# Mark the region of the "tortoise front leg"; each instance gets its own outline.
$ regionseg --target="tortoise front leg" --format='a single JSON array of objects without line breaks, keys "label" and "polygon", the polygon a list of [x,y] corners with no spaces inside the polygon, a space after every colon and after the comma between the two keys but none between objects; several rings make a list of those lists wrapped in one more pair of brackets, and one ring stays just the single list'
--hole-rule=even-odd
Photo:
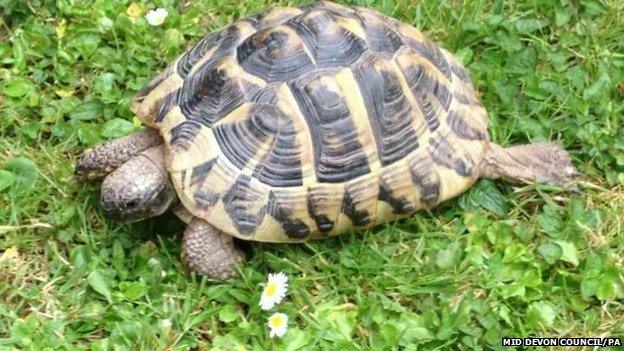
[{"label": "tortoise front leg", "polygon": [[243,252],[236,247],[232,236],[230,236],[220,231],[202,219],[194,218],[188,225],[184,233],[182,248],[182,260],[188,267],[200,275],[209,277],[213,279],[222,281],[234,277],[236,273],[235,267],[236,263],[243,261],[245,257]]},{"label": "tortoise front leg", "polygon": [[75,175],[91,180],[102,178],[136,155],[152,147],[162,144],[163,140],[157,131],[151,128],[147,128],[138,132],[113,140],[98,145],[91,149],[86,150],[83,155],[76,164],[75,171]]}]

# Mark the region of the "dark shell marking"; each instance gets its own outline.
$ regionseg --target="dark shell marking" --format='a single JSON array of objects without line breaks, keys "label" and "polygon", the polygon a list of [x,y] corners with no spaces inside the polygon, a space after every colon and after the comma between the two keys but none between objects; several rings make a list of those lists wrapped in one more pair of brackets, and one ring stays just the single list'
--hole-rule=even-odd
[{"label": "dark shell marking", "polygon": [[255,169],[252,176],[262,182],[271,186],[280,187],[292,187],[302,185],[302,176],[300,150],[300,146],[297,140],[297,132],[291,120],[286,117],[279,110],[272,108],[275,114],[271,116],[277,120],[279,128],[270,146],[270,151],[266,153],[262,160]]},{"label": "dark shell marking", "polygon": [[[228,233],[244,239],[271,241],[300,241],[343,233],[349,226],[366,227],[410,214],[421,207],[430,207],[461,192],[473,182],[488,138],[485,115],[466,71],[450,54],[393,19],[364,8],[350,8],[327,2],[319,2],[299,8],[274,9],[234,24],[199,41],[139,94],[143,97],[173,75],[183,82],[151,101],[154,125],[164,131],[172,156],[172,178],[184,205],[195,214]],[[214,145],[212,150],[194,148],[199,138],[204,145]]]},{"label": "dark shell marking", "polygon": [[324,83],[322,79],[324,75],[320,74],[312,79],[297,80],[290,86],[300,109],[305,118],[311,133],[314,151],[314,159],[317,178],[319,182],[336,183],[344,182],[370,172],[367,157],[359,140],[354,125],[354,121],[348,108],[342,96]]},{"label": "dark shell marking", "polygon": [[427,125],[430,131],[436,131],[440,125],[440,118],[439,113],[431,100],[435,98],[436,102],[447,112],[451,103],[452,97],[447,87],[439,80],[428,73],[426,67],[417,63],[404,64],[404,61],[399,61],[399,65],[410,89],[418,104],[424,116]]},{"label": "dark shell marking", "polygon": [[278,118],[276,115],[280,112],[272,106],[268,105],[254,105],[249,114],[249,118],[239,121],[219,125],[214,127],[213,130],[216,140],[224,156],[232,162],[237,168],[242,169],[259,151],[262,145],[268,142],[272,142],[273,137],[277,131],[277,123]]},{"label": "dark shell marking", "polygon": [[400,215],[408,214],[414,211],[415,206],[404,197],[396,197],[392,195],[392,191],[385,183],[381,183],[379,187],[379,195],[378,199],[381,201],[384,201],[390,204],[394,213]]},{"label": "dark shell marking", "polygon": [[459,150],[452,144],[448,140],[447,136],[436,133],[431,139],[427,149],[433,161],[454,170],[459,174],[467,177],[471,175],[474,168],[474,163],[469,154],[465,153],[463,150]]},{"label": "dark shell marking", "polygon": [[444,57],[440,49],[431,43],[423,42],[419,42],[410,38],[404,38],[406,44],[417,53],[431,62],[447,79],[451,79],[451,68],[449,64]]},{"label": "dark shell marking", "polygon": [[440,179],[439,175],[433,166],[433,160],[424,153],[422,153],[409,162],[409,168],[413,182],[420,187],[420,201],[430,207],[434,206],[438,203],[438,199],[440,194]]},{"label": "dark shell marking", "polygon": [[323,68],[346,67],[354,63],[364,52],[367,45],[353,33],[340,26],[336,21],[336,14],[323,10],[314,10],[312,11],[295,17],[287,22],[287,25],[295,30],[312,56],[317,68]]},{"label": "dark shell marking", "polygon": [[217,159],[211,159],[211,160],[204,162],[199,165],[192,168],[191,175],[191,185],[195,185],[203,183],[213,166]]},{"label": "dark shell marking", "polygon": [[452,131],[456,133],[458,137],[468,140],[488,140],[488,132],[471,126],[467,123],[465,118],[458,111],[450,110],[446,117],[446,121]]},{"label": "dark shell marking", "polygon": [[378,155],[383,166],[388,165],[402,159],[418,147],[418,135],[412,126],[413,110],[400,84],[398,76],[389,67],[389,63],[372,55],[368,59],[355,66],[353,72],[362,96],[375,139]]},{"label": "dark shell marking", "polygon": [[222,200],[225,206],[225,210],[229,215],[238,231],[244,235],[251,235],[264,218],[265,212],[265,206],[261,207],[259,211],[255,210],[257,204],[263,200],[262,194],[256,189],[250,185],[251,177],[241,174],[223,196]]},{"label": "dark shell marking", "polygon": [[230,26],[218,32],[212,33],[198,42],[193,47],[180,57],[177,66],[177,72],[183,79],[187,77],[192,68],[200,61],[209,50],[216,47],[214,54],[210,56],[208,66],[212,65],[222,59],[231,55],[243,38],[241,27],[244,21],[240,21],[238,24]]},{"label": "dark shell marking", "polygon": [[307,200],[307,204],[308,210],[310,217],[314,220],[317,225],[318,229],[322,234],[326,235],[332,231],[335,225],[335,218],[333,219],[330,218],[331,214],[323,210],[323,203],[328,201],[332,194],[328,192],[323,192],[322,189],[319,191],[315,191],[311,189],[308,189]]},{"label": "dark shell marking", "polygon": [[300,219],[293,216],[291,208],[287,204],[282,204],[276,192],[272,191],[269,193],[268,206],[268,213],[282,225],[285,235],[292,239],[299,240],[307,238],[311,232],[309,227]]},{"label": "dark shell marking", "polygon": [[180,100],[180,108],[182,112],[187,119],[197,121],[206,126],[210,127],[219,120],[227,115],[242,104],[260,93],[261,88],[247,81],[240,77],[230,76],[228,70],[218,65],[208,62],[184,82],[182,89]]},{"label": "dark shell marking", "polygon": [[357,12],[357,16],[366,34],[367,41],[371,49],[378,52],[392,54],[399,50],[399,48],[403,45],[403,41],[399,33],[394,29],[385,16],[381,16],[369,10],[364,9],[360,9]]},{"label": "dark shell marking", "polygon": [[295,78],[313,70],[316,66],[308,55],[305,46],[298,36],[291,30],[285,27],[277,27],[263,30],[247,38],[240,46],[237,51],[237,62],[249,73],[257,76],[268,82],[282,82]]}]

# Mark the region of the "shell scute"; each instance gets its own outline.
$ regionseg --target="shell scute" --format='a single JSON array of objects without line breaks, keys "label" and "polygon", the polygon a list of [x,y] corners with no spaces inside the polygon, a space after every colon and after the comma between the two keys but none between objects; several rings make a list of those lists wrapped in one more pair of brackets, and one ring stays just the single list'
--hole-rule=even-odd
[{"label": "shell scute", "polygon": [[392,68],[391,64],[387,61],[374,55],[370,55],[369,59],[360,62],[353,67],[353,73],[358,85],[368,116],[376,143],[378,155],[382,166],[391,164],[403,158],[414,150],[419,147],[418,135],[413,125],[413,119],[416,118],[413,105],[409,102],[399,80],[398,74]]},{"label": "shell scute", "polygon": [[224,194],[222,198],[225,210],[231,219],[238,232],[245,236],[251,235],[261,223],[266,213],[266,205],[263,205],[263,193],[251,185],[251,177],[243,174],[239,176],[228,190]]},{"label": "shell scute", "polygon": [[363,8],[358,8],[356,11],[358,19],[362,26],[366,35],[367,42],[372,50],[391,55],[398,51],[404,44],[401,36],[389,22],[387,16],[381,16],[373,11]]},{"label": "shell scute", "polygon": [[310,227],[306,224],[300,215],[299,216],[295,213],[297,210],[301,211],[301,198],[292,195],[292,194],[277,189],[270,192],[267,205],[268,207],[268,212],[276,221],[280,223],[283,229],[283,232],[287,238],[294,240],[302,240],[308,238],[311,233]]},{"label": "shell scute", "polygon": [[284,26],[279,26],[264,30],[249,37],[241,44],[237,51],[237,61],[245,71],[261,78],[267,82],[281,82],[289,80],[314,70],[316,67],[311,57],[307,54],[306,49],[303,43],[294,31],[289,28]]},{"label": "shell scute", "polygon": [[317,69],[339,67],[347,67],[359,59],[361,55],[366,51],[367,44],[354,33],[343,27],[337,20],[337,15],[322,9],[317,9],[293,18],[286,23],[289,27],[293,28],[303,42],[310,53]]},{"label": "shell scute", "polygon": [[358,138],[357,130],[346,102],[335,81],[325,76],[321,76],[310,79],[295,81],[290,87],[310,129],[314,146],[316,175],[319,182],[339,183],[370,172],[368,160],[365,150]]}]

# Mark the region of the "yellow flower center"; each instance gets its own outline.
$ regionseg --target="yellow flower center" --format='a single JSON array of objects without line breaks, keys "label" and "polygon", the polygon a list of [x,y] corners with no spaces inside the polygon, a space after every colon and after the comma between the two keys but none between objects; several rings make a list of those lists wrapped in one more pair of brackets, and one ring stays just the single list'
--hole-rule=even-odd
[{"label": "yellow flower center", "polygon": [[270,297],[274,296],[277,292],[278,286],[277,288],[277,284],[273,282],[269,282],[267,285],[266,290],[266,295]]},{"label": "yellow flower center", "polygon": [[283,320],[281,316],[279,315],[275,315],[277,316],[273,316],[272,319],[271,323],[274,328],[278,328],[283,325]]}]

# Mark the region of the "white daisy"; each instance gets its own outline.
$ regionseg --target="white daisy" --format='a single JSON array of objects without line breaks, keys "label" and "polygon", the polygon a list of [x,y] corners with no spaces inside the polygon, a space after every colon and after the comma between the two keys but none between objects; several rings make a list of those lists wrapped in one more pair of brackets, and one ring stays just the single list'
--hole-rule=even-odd
[{"label": "white daisy", "polygon": [[100,30],[105,31],[106,31],[112,28],[113,26],[113,21],[109,18],[105,16],[99,19],[98,23]]},{"label": "white daisy", "polygon": [[288,286],[287,282],[288,278],[284,273],[280,272],[275,274],[269,274],[268,280],[261,296],[259,306],[264,310],[269,310],[282,301],[286,294]]},{"label": "white daisy", "polygon": [[277,312],[279,313],[275,313],[268,318],[268,324],[270,331],[269,335],[271,338],[276,337],[281,337],[287,332],[288,326],[288,317],[286,314]]},{"label": "white daisy", "polygon": [[161,325],[164,329],[170,329],[172,324],[170,319],[168,318],[160,321]]},{"label": "white daisy", "polygon": [[159,26],[164,23],[165,20],[168,14],[168,11],[164,8],[156,8],[158,9],[148,11],[148,12],[145,16],[146,19],[149,24],[153,26]]}]

